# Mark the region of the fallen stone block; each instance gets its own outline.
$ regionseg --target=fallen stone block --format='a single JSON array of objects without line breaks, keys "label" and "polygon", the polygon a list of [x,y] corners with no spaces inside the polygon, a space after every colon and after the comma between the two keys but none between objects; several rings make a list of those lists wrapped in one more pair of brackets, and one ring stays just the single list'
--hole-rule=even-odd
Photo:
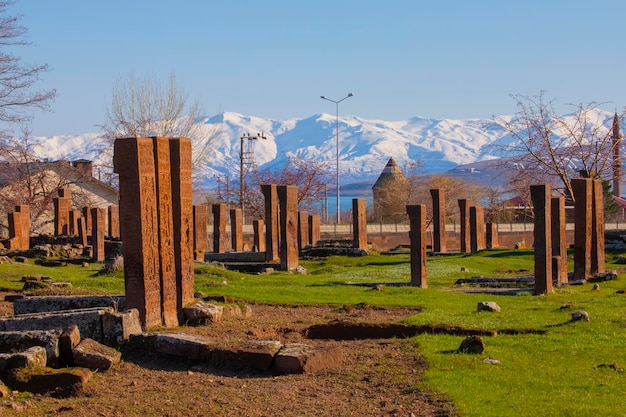
[{"label": "fallen stone block", "polygon": [[92,339],[83,339],[73,351],[73,358],[75,365],[94,370],[107,370],[121,361],[121,353],[115,349],[97,342]]},{"label": "fallen stone block", "polygon": [[467,336],[462,342],[458,350],[461,353],[480,354],[484,351],[485,347],[483,340],[480,336]]},{"label": "fallen stone block", "polygon": [[108,307],[112,307],[117,311],[119,306],[123,304],[125,300],[125,296],[121,295],[115,295],[113,296],[33,296],[22,298],[13,302],[14,314],[19,315],[38,313],[63,311],[70,310],[77,310],[89,308]]},{"label": "fallen stone block", "polygon": [[61,334],[59,338],[59,356],[62,363],[69,366],[74,366],[73,351],[75,347],[79,344],[81,340],[80,332],[77,325],[72,325],[64,330]]},{"label": "fallen stone block", "polygon": [[103,343],[112,346],[118,345],[129,340],[130,336],[142,333],[142,329],[138,309],[131,309],[123,312],[106,312],[102,317]]},{"label": "fallen stone block", "polygon": [[59,339],[61,332],[58,330],[32,330],[30,331],[16,331],[0,332],[0,351],[10,353],[23,351],[34,346],[40,346],[45,348],[48,362],[46,366],[54,366],[58,365],[59,357]]},{"label": "fallen stone block", "polygon": [[223,307],[212,304],[202,301],[196,301],[183,308],[184,314],[189,325],[205,325],[214,322],[221,321],[223,314]]},{"label": "fallen stone block", "polygon": [[238,369],[245,368],[263,371],[269,370],[273,362],[275,356],[283,346],[279,341],[263,340],[249,342],[241,346],[230,348],[221,348],[214,351],[211,357],[211,362],[214,366],[223,367],[231,369]]},{"label": "fallen stone block", "polygon": [[477,311],[479,312],[483,311],[492,312],[499,312],[501,311],[501,307],[495,302],[489,301],[486,301],[482,302],[478,302],[477,307]]},{"label": "fallen stone block", "polygon": [[23,368],[10,373],[6,382],[8,387],[14,390],[30,392],[36,394],[50,394],[57,397],[67,397],[78,394],[83,391],[85,387],[92,375],[90,370],[83,368],[65,368],[61,369],[45,368]]},{"label": "fallen stone block", "polygon": [[198,336],[181,333],[164,333],[155,335],[154,344],[154,349],[157,353],[182,357],[185,357],[191,360],[208,361],[216,344],[212,341]]},{"label": "fallen stone block", "polygon": [[319,349],[306,344],[292,343],[282,347],[275,357],[274,363],[272,369],[276,374],[313,373],[321,370],[339,366],[343,360],[343,351],[338,347],[331,347]]},{"label": "fallen stone block", "polygon": [[83,337],[103,341],[101,316],[107,312],[113,312],[112,308],[108,307],[106,308],[97,308],[56,312],[52,312],[40,314],[33,314],[11,317],[0,317],[0,331],[50,330],[63,329],[73,325],[77,325]]},{"label": "fallen stone block", "polygon": [[46,351],[43,347],[35,346],[21,352],[9,355],[4,362],[3,367],[3,375],[6,375],[17,369],[26,368],[40,368],[46,366],[47,358]]}]

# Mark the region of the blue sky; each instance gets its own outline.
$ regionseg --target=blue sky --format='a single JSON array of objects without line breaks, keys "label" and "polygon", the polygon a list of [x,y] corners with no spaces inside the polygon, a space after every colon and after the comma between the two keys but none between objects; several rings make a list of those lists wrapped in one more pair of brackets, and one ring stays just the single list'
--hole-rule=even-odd
[{"label": "blue sky", "polygon": [[624,36],[626,2],[606,0],[585,1],[529,0],[522,1],[450,0],[319,0],[315,1],[181,0],[114,0],[100,1],[70,0],[21,0],[9,10],[22,14],[31,46],[15,52],[27,62],[50,65],[51,70],[43,76],[42,87],[54,88],[59,92],[51,113],[38,113],[33,124],[34,135],[78,134],[98,131],[97,124],[102,124],[114,81],[133,72],[137,75],[151,73],[165,80],[170,72],[202,102],[208,116],[224,111],[275,119],[306,117],[323,112],[335,114],[335,105],[320,99],[320,94],[338,100],[351,91],[356,95],[340,104],[340,113],[371,119],[402,120],[417,116],[436,118],[483,118],[517,111],[510,94],[535,95],[543,90],[560,105],[593,101],[606,102],[603,109],[621,111],[626,103]]}]

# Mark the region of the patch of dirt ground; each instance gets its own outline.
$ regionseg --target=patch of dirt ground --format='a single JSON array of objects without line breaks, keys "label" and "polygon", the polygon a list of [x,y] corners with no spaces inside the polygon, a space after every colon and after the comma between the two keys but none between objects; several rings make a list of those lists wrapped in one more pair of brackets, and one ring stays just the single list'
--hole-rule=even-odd
[{"label": "patch of dirt ground", "polygon": [[[143,416],[438,416],[455,415],[453,405],[443,396],[422,390],[422,374],[425,364],[410,341],[401,339],[342,341],[305,339],[304,330],[311,325],[336,320],[377,323],[398,321],[417,313],[418,309],[363,306],[284,306],[251,304],[252,316],[248,318],[226,314],[221,322],[210,325],[177,329],[223,341],[235,343],[246,340],[270,339],[285,342],[301,342],[316,346],[341,346],[345,358],[340,366],[311,374],[281,375],[251,371],[226,370],[177,358],[168,358],[122,347],[123,359],[121,364],[106,372],[95,372],[85,392],[76,397],[61,399],[45,396],[28,396],[25,400],[18,395],[0,400],[0,416]],[[0,301],[0,315],[12,314],[10,303]]]}]

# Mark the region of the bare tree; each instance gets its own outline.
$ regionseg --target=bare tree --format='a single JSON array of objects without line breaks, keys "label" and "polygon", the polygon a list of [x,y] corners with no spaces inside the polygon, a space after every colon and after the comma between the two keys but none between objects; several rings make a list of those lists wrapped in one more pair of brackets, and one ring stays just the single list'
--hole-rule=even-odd
[{"label": "bare tree", "polygon": [[193,155],[192,164],[194,168],[206,162],[210,152],[221,132],[219,124],[208,126],[202,122],[203,110],[199,100],[190,100],[188,90],[178,83],[175,74],[171,72],[167,82],[162,82],[154,75],[137,76],[132,73],[125,78],[119,78],[113,87],[111,101],[107,109],[105,122],[101,127],[104,139],[111,143],[107,149],[111,153],[113,140],[120,137],[149,137],[153,136],[174,137],[186,137],[192,140]]},{"label": "bare tree", "polygon": [[28,29],[20,25],[22,15],[10,16],[7,9],[15,2],[11,1],[0,1],[0,121],[10,124],[25,124],[33,119],[32,109],[48,110],[51,102],[56,95],[56,90],[40,90],[34,89],[40,80],[40,75],[48,70],[48,65],[31,65],[24,63],[19,56],[14,55],[11,51],[19,47],[27,46],[29,44],[24,39]]},{"label": "bare tree", "polygon": [[511,179],[519,183],[548,183],[568,198],[574,199],[571,187],[571,180],[582,173],[596,178],[611,179],[613,175],[612,168],[613,143],[611,130],[612,118],[608,118],[599,108],[600,104],[595,102],[573,105],[573,112],[565,116],[560,116],[555,112],[552,101],[546,101],[543,91],[537,96],[533,97],[514,95],[519,111],[510,119],[503,117],[494,118],[506,129],[514,143],[501,143],[494,145],[505,157],[503,161]]}]

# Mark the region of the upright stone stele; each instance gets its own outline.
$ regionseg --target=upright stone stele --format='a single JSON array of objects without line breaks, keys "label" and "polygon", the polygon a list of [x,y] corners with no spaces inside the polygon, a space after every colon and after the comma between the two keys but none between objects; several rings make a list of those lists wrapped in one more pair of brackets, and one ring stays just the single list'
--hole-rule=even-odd
[{"label": "upright stone stele", "polygon": [[280,230],[281,234],[280,243],[280,259],[281,269],[287,271],[296,269],[298,265],[298,253],[297,230],[298,214],[297,187],[293,186],[278,186],[277,191],[279,203],[280,219]]},{"label": "upright stone stele", "polygon": [[279,204],[277,192],[277,186],[273,184],[260,185],[265,199],[265,215],[266,231],[265,235],[266,243],[266,261],[273,261],[279,258]]},{"label": "upright stone stele", "polygon": [[492,222],[485,223],[486,231],[486,248],[491,249],[499,247],[499,243],[498,234],[497,224]]},{"label": "upright stone stele", "polygon": [[82,208],[82,214],[86,221],[87,235],[91,236],[92,232],[92,228],[91,209],[94,208],[90,206],[86,206]]},{"label": "upright stone stele", "polygon": [[459,199],[458,203],[460,211],[460,251],[463,253],[468,253],[471,251],[470,228],[470,207],[473,206],[473,200],[469,199]]},{"label": "upright stone stele", "polygon": [[352,202],[353,230],[353,247],[359,249],[367,250],[367,233],[366,210],[366,206],[365,199],[361,198],[354,198]]},{"label": "upright stone stele", "polygon": [[300,251],[309,245],[308,219],[308,213],[305,211],[298,211],[298,247],[299,251]]},{"label": "upright stone stele", "polygon": [[194,205],[193,210],[194,236],[193,234],[194,248],[194,252],[207,252],[209,248],[207,228],[208,222],[208,206],[204,204]]},{"label": "upright stone stele", "polygon": [[534,294],[539,295],[553,292],[552,277],[552,253],[551,230],[551,187],[548,185],[530,185],[531,197],[534,209],[535,218],[534,223]]},{"label": "upright stone stele", "polygon": [[78,218],[82,217],[82,213],[81,210],[73,210],[75,209],[69,211],[69,222],[70,226],[69,227],[70,235],[75,236],[79,234],[78,222]]},{"label": "upright stone stele", "polygon": [[173,200],[179,196],[174,191],[172,185],[172,172],[170,164],[170,146],[169,139],[164,137],[152,137],[153,142],[156,182],[156,198],[158,225],[158,243],[162,320],[166,327],[173,327],[178,326],[177,293],[175,254],[175,249]]},{"label": "upright stone stele", "polygon": [[71,197],[63,197],[60,195],[67,195],[64,189],[59,189],[59,197],[53,198],[54,210],[54,234],[58,236],[59,235],[69,235],[69,213],[71,209]]},{"label": "upright stone stele", "polygon": [[227,208],[225,203],[221,203],[217,204],[212,204],[212,211],[214,219],[213,225],[214,229],[213,234],[213,253],[225,253],[227,244],[226,228],[227,212]]},{"label": "upright stone stele", "polygon": [[598,179],[594,179],[592,183],[592,235],[591,258],[590,272],[592,274],[605,272],[605,233],[604,210],[604,198],[602,184],[602,180]]},{"label": "upright stone stele", "polygon": [[30,205],[15,205],[15,212],[21,213],[21,231],[20,242],[22,250],[30,250],[30,230],[31,226],[30,213]]},{"label": "upright stone stele", "polygon": [[22,213],[14,211],[7,214],[8,220],[9,242],[9,249],[14,250],[22,250],[22,242],[21,242],[23,234],[22,229],[23,222],[22,221]]},{"label": "upright stone stele", "polygon": [[426,272],[426,205],[407,205],[406,209],[409,217],[410,227],[409,235],[410,239],[410,259],[411,285],[427,289]]},{"label": "upright stone stele", "polygon": [[92,237],[93,259],[98,262],[103,262],[105,259],[105,248],[104,241],[106,226],[106,218],[105,220],[106,213],[105,209],[99,208],[92,208],[91,215],[93,224],[92,227]]},{"label": "upright stone stele", "polygon": [[484,212],[484,208],[481,206],[473,206],[469,208],[470,217],[469,215],[470,225],[470,249],[472,253],[485,249],[485,233]]},{"label": "upright stone stele", "polygon": [[264,220],[258,219],[253,221],[254,242],[254,246],[253,250],[256,252],[265,252],[265,235],[264,237],[265,224]]},{"label": "upright stone stele", "polygon": [[192,146],[190,138],[170,138],[170,161],[172,176],[173,207],[174,225],[174,243],[176,270],[177,302],[178,318],[181,323],[184,319],[183,307],[194,301],[194,263],[193,240],[193,197],[192,174]]},{"label": "upright stone stele", "polygon": [[309,215],[309,240],[312,246],[316,246],[321,237],[320,219],[320,215]]},{"label": "upright stone stele", "polygon": [[119,211],[119,205],[109,205],[107,209],[108,221],[108,236],[113,239],[120,239]]},{"label": "upright stone stele", "polygon": [[85,218],[81,216],[77,218],[77,233],[79,240],[80,245],[84,248],[88,247],[88,242],[86,228],[86,224]]},{"label": "upright stone stele", "polygon": [[575,201],[574,213],[575,221],[574,244],[574,265],[573,278],[577,281],[585,279],[591,275],[592,222],[592,180],[587,178],[579,178],[570,180]]},{"label": "upright stone stele", "polygon": [[231,243],[233,251],[238,252],[243,252],[243,210],[239,208],[230,210],[231,232]]},{"label": "upright stone stele", "polygon": [[551,197],[551,230],[552,252],[552,269],[553,279],[559,284],[568,284],[567,263],[566,219],[565,202],[565,196]]},{"label": "upright stone stele", "polygon": [[446,252],[446,217],[445,194],[445,190],[439,189],[431,189],[430,191],[432,199],[433,227],[433,252],[440,253]]},{"label": "upright stone stele", "polygon": [[114,171],[119,174],[120,210],[120,224],[123,244],[126,308],[138,308],[143,329],[162,325],[161,312],[161,296],[158,243],[158,226],[154,153],[152,138],[123,138],[114,141]]}]

